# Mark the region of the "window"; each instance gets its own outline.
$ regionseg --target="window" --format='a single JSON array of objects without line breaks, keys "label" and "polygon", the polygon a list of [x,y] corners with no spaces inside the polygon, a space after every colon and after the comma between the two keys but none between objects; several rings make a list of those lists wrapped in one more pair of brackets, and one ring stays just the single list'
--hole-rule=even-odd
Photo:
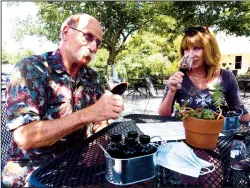
[{"label": "window", "polygon": [[242,63],[242,56],[235,56],[235,69],[241,69]]},{"label": "window", "polygon": [[242,62],[242,56],[235,56],[235,62]]}]

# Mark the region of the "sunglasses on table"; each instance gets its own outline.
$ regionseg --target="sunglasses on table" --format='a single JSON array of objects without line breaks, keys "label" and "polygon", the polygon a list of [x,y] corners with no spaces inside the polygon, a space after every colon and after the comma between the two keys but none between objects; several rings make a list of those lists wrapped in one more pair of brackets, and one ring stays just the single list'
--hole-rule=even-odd
[{"label": "sunglasses on table", "polygon": [[101,44],[101,40],[97,39],[93,34],[89,33],[85,33],[75,28],[70,26],[70,28],[77,31],[82,33],[87,42],[89,42],[89,43],[95,40],[97,47],[98,48],[100,48]]},{"label": "sunglasses on table", "polygon": [[197,32],[206,33],[204,32],[209,32],[208,27],[204,26],[199,26],[197,27],[188,27],[184,29],[184,33],[187,35],[192,36],[196,34]]}]

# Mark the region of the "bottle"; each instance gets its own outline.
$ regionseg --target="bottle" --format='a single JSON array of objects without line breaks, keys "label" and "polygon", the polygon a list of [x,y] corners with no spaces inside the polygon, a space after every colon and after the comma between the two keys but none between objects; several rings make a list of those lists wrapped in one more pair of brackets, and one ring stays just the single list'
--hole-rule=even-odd
[{"label": "bottle", "polygon": [[110,137],[111,140],[108,146],[107,152],[109,153],[111,157],[116,158],[121,158],[122,156],[122,148],[123,150],[121,142],[122,138],[121,134],[112,134]]},{"label": "bottle", "polygon": [[137,149],[137,151],[140,145],[138,141],[137,142],[138,133],[135,131],[129,131],[127,134],[128,137],[131,137],[135,139],[135,144]]},{"label": "bottle", "polygon": [[136,149],[135,142],[135,138],[131,137],[125,137],[125,145],[123,151],[123,157],[125,158],[129,158],[136,157]]},{"label": "bottle", "polygon": [[138,133],[135,131],[130,131],[127,133],[128,137],[132,137],[136,139],[138,137]]},{"label": "bottle", "polygon": [[139,152],[140,156],[151,154],[154,152],[153,149],[153,147],[149,144],[150,142],[150,136],[146,135],[141,135],[140,138],[140,142],[141,144]]},{"label": "bottle", "polygon": [[245,169],[246,151],[246,147],[244,143],[243,144],[244,137],[245,136],[239,133],[237,134],[235,134],[233,138],[234,138],[232,145],[231,143],[230,154],[230,164],[231,168],[235,169],[236,170],[243,170]]}]

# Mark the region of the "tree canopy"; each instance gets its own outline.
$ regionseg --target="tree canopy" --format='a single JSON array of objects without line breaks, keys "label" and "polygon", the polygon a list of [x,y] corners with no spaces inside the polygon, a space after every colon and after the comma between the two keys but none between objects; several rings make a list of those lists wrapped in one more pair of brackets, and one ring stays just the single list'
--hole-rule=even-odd
[{"label": "tree canopy", "polygon": [[21,60],[21,58],[31,55],[33,52],[29,49],[23,49],[19,51],[16,53],[10,53],[6,52],[6,51],[3,47],[2,52],[2,64],[15,64]]},{"label": "tree canopy", "polygon": [[28,22],[24,22],[26,27],[24,31],[26,31],[30,34],[37,34],[48,37],[49,40],[57,43],[59,39],[60,28],[63,21],[69,16],[75,13],[81,12],[85,12],[97,18],[101,23],[103,27],[103,46],[109,53],[107,61],[108,64],[114,64],[119,53],[127,49],[127,39],[136,31],[149,31],[153,32],[157,35],[165,36],[168,43],[167,45],[173,46],[174,39],[183,31],[184,27],[192,25],[206,25],[213,28],[215,30],[225,31],[228,33],[240,36],[244,35],[249,36],[250,30],[250,3],[241,1],[224,2],[224,1],[219,2],[215,1],[209,2],[204,1],[186,2],[175,1],[169,2],[144,2],[138,1],[134,2],[122,1],[95,1],[57,2],[38,2],[39,10],[38,16],[39,18],[39,22],[31,24]]},{"label": "tree canopy", "polygon": [[103,48],[107,49],[109,53],[108,64],[114,64],[116,56],[120,52],[125,49],[125,43],[131,33],[140,29],[147,26],[152,20],[156,12],[153,8],[152,3],[148,2],[124,2],[126,1],[112,2],[91,1],[87,2],[39,2],[38,4],[40,8],[39,15],[41,23],[40,24],[40,28],[35,30],[41,35],[44,35],[50,40],[54,42],[58,42],[59,38],[60,28],[63,21],[69,16],[75,13],[82,12],[86,12],[96,18],[101,22],[103,29]]},{"label": "tree canopy", "polygon": [[173,46],[173,42],[177,36],[182,33],[184,27],[192,25],[206,25],[213,28],[216,32],[218,30],[239,36],[245,35],[249,37],[250,29],[250,2],[236,1],[229,2],[223,1],[219,2],[215,1],[196,1],[192,2],[170,1],[163,2],[119,1],[89,1],[61,2],[57,1],[53,2],[50,1],[46,2],[37,2],[39,9],[38,17],[39,21],[35,23],[31,23],[29,19],[23,22],[24,28],[18,28],[19,35],[32,34],[37,34],[44,37],[53,42],[58,43],[61,24],[67,17],[75,13],[84,12],[94,16],[101,22],[103,29],[103,46],[109,53],[107,60],[107,64],[114,64],[118,54],[127,48],[127,41],[133,32],[149,31],[154,32],[156,35],[167,36],[168,45]]}]

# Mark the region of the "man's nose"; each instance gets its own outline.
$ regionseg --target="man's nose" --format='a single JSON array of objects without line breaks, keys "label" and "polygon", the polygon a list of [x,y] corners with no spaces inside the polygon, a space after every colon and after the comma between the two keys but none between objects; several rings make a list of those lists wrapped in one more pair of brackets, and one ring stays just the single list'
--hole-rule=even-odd
[{"label": "man's nose", "polygon": [[97,43],[94,39],[93,41],[88,43],[88,45],[91,51],[92,52],[96,53],[98,49],[97,47]]}]

